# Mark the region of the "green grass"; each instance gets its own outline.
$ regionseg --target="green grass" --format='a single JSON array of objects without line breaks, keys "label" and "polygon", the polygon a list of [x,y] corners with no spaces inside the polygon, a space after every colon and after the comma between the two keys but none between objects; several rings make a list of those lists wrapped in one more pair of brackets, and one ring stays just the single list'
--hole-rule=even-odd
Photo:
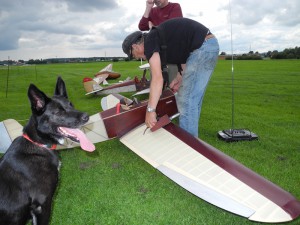
[{"label": "green grass", "polygon": [[[124,224],[133,225],[160,224],[164,225],[201,224],[213,225],[220,224],[258,224],[220,209],[196,197],[183,189],[156,170],[116,139],[96,144],[97,150],[93,153],[86,153],[78,148],[60,151],[62,163],[59,186],[56,193],[54,201],[51,224],[82,225],[111,224],[115,225]],[[219,130],[231,128],[232,116],[231,61],[219,61],[206,93],[203,105],[199,131],[202,139],[294,195],[298,199],[300,199],[300,171],[299,167],[300,153],[300,60],[283,60],[277,61],[266,60],[262,61],[234,61],[234,128],[248,128],[259,136],[259,141],[228,143],[218,140],[216,135]],[[101,111],[100,102],[100,97],[90,96],[85,96],[82,81],[83,77],[91,77],[109,63],[61,64],[15,67],[10,67],[8,89],[6,89],[7,67],[0,67],[0,104],[1,110],[0,121],[9,118],[14,118],[24,125],[30,114],[29,102],[27,98],[27,90],[29,83],[34,83],[48,95],[52,95],[57,75],[61,75],[66,82],[69,96],[76,108],[87,112],[91,115]],[[137,68],[140,62],[114,62],[113,70],[122,73],[121,80],[129,76],[141,76],[142,72]],[[300,224],[299,218],[288,224]]]}]

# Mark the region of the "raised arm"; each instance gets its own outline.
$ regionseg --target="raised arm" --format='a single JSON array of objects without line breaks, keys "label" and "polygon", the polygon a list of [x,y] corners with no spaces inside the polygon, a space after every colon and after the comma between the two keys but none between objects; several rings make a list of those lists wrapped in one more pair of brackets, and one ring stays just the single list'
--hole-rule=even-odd
[{"label": "raised arm", "polygon": [[138,26],[141,31],[149,30],[150,29],[149,26],[149,16],[150,12],[154,5],[154,1],[152,0],[147,0],[146,2],[146,6],[145,11],[142,18],[141,19]]}]

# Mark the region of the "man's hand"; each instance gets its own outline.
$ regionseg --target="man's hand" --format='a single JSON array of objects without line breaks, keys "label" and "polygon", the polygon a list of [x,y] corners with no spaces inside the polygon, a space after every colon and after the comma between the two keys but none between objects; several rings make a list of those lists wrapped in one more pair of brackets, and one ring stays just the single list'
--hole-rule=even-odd
[{"label": "man's hand", "polygon": [[169,86],[172,90],[175,94],[179,89],[181,85],[182,81],[182,76],[178,73],[175,79],[171,82]]},{"label": "man's hand", "polygon": [[150,12],[154,5],[154,0],[147,0],[146,3],[146,7],[145,11],[144,16],[146,15],[148,17]]},{"label": "man's hand", "polygon": [[154,5],[154,0],[147,0],[146,3],[146,7],[151,9]]},{"label": "man's hand", "polygon": [[150,20],[148,23],[149,29],[152,29],[153,25],[153,24]]},{"label": "man's hand", "polygon": [[157,120],[157,114],[154,112],[146,112],[145,122],[147,127],[151,128],[156,124]]},{"label": "man's hand", "polygon": [[146,0],[146,8],[143,16],[146,18],[148,18],[151,10],[154,5],[154,0]]}]

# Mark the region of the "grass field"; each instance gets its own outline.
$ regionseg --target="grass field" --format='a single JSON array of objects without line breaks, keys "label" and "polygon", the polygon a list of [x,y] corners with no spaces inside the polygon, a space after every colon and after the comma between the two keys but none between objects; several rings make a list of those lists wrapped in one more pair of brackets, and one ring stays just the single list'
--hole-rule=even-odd
[{"label": "grass field", "polygon": [[[210,225],[223,224],[227,225],[258,224],[220,209],[196,197],[175,184],[136,155],[116,139],[96,144],[96,151],[92,153],[87,153],[77,148],[60,152],[62,164],[59,186],[55,196],[51,224],[77,225],[117,225],[121,224],[132,225],[157,224],[166,225],[201,224]],[[201,114],[200,129],[200,138],[291,193],[300,201],[300,171],[299,167],[300,149],[300,60],[263,60],[259,61],[234,61],[234,128],[248,128],[259,136],[259,141],[228,143],[218,140],[217,131],[232,128],[232,114],[231,61],[219,61],[206,93]],[[76,108],[87,112],[91,115],[101,111],[100,102],[100,97],[90,96],[85,96],[82,81],[83,77],[92,77],[99,70],[108,64],[104,62],[98,63],[62,64],[10,67],[8,83],[7,84],[8,67],[0,67],[0,121],[9,118],[14,118],[24,125],[31,114],[27,93],[28,84],[32,82],[49,95],[53,93],[57,75],[61,75],[66,82],[69,96]],[[123,80],[128,76],[141,76],[142,72],[138,68],[141,62],[114,62],[113,67],[114,71],[120,72]],[[300,218],[288,224],[300,224]]]}]

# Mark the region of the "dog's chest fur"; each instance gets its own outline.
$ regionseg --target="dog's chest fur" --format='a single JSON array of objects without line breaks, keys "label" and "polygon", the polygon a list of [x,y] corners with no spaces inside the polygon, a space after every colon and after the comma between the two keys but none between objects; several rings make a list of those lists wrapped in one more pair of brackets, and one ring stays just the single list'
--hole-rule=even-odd
[{"label": "dog's chest fur", "polygon": [[[51,190],[55,189],[57,183],[58,177],[59,158],[56,152],[42,147],[38,147],[34,144],[22,137],[18,137],[12,144],[5,155],[3,157],[0,162],[0,171],[5,172],[0,174],[0,180],[4,179],[6,186],[10,186],[15,190],[13,191],[18,191],[18,185],[22,186],[22,191],[28,188],[28,193],[31,193],[33,196],[28,196],[29,198],[33,198],[38,194],[39,190]],[[21,147],[15,147],[17,146],[23,146]]]},{"label": "dog's chest fur", "polygon": [[[0,193],[4,193],[0,199],[0,218],[8,221],[0,221],[0,225],[15,224],[11,221],[14,219],[19,222],[24,221],[24,225],[29,218],[30,213],[27,211],[29,205],[33,213],[46,210],[40,206],[44,205],[47,201],[51,200],[56,188],[58,181],[58,175],[59,159],[56,152],[42,147],[38,147],[21,136],[20,138],[15,139],[5,155],[1,158],[0,165]],[[5,215],[9,215],[12,208],[14,215],[12,218],[9,216],[1,216],[1,214]]]}]

